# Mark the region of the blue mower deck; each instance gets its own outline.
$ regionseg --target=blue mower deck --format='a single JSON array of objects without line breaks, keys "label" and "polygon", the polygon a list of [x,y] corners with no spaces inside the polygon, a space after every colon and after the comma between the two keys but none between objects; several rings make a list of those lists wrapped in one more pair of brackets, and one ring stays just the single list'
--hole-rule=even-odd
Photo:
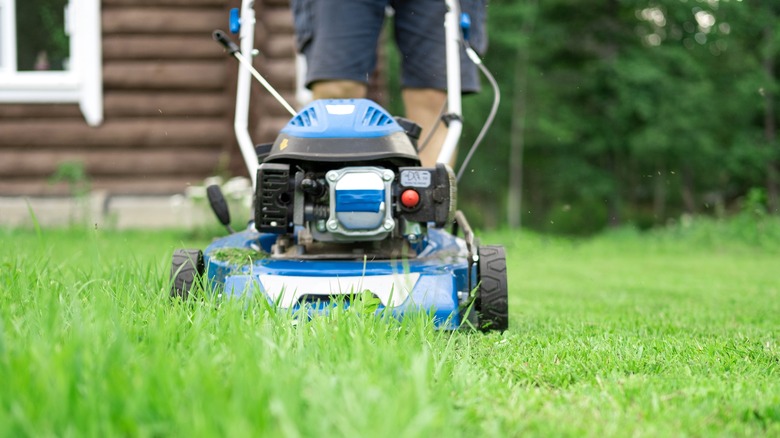
[{"label": "blue mower deck", "polygon": [[[437,328],[454,329],[460,327],[464,316],[459,308],[459,294],[470,294],[469,285],[477,285],[477,264],[469,266],[467,246],[463,240],[439,229],[430,229],[423,248],[417,257],[398,260],[314,260],[276,259],[269,256],[277,235],[247,230],[215,240],[204,252],[204,263],[208,280],[214,289],[232,297],[261,292],[273,305],[296,312],[304,307],[310,312],[323,312],[331,307],[330,300],[340,300],[348,305],[349,297],[367,292],[376,296],[381,303],[379,309],[390,308],[393,316],[400,319],[409,312],[428,312],[432,314]],[[227,257],[220,257],[220,250],[238,249],[257,256],[248,258],[243,264]]]}]

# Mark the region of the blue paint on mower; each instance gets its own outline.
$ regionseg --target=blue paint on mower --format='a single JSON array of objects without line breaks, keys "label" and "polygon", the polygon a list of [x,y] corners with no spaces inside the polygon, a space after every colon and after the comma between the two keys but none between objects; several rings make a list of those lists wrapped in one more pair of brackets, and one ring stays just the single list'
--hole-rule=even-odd
[{"label": "blue paint on mower", "polygon": [[[462,313],[458,291],[468,291],[468,284],[476,284],[476,268],[468,264],[464,256],[458,257],[462,249],[450,235],[439,230],[431,230],[427,244],[429,253],[412,260],[305,260],[262,258],[240,265],[208,256],[219,249],[240,247],[247,249],[271,245],[273,240],[270,235],[248,230],[216,241],[205,250],[204,259],[207,277],[220,287],[220,291],[227,297],[261,293],[271,304],[297,312],[303,309],[308,312],[327,311],[330,304],[338,303],[348,305],[351,299],[362,298],[363,293],[369,293],[379,300],[378,311],[388,310],[398,319],[408,312],[431,312],[438,327],[453,329],[461,325]],[[438,257],[450,254],[450,263],[444,262]]]},{"label": "blue paint on mower", "polygon": [[[309,314],[326,311],[334,304],[347,305],[358,295],[372,294],[385,309],[400,319],[410,312],[429,312],[440,329],[457,329],[466,321],[483,330],[506,330],[508,323],[505,251],[499,246],[478,246],[463,214],[455,209],[456,183],[452,170],[445,164],[422,168],[415,147],[420,128],[407,120],[393,117],[377,104],[367,99],[316,100],[296,114],[280,132],[274,143],[257,147],[259,164],[254,195],[254,216],[247,229],[216,240],[204,250],[176,250],[171,269],[172,295],[186,298],[196,277],[205,275],[214,292],[227,297],[261,293],[272,305],[295,312],[304,310]],[[211,205],[224,225],[229,224],[229,215],[218,187],[208,188]],[[232,251],[245,256],[244,260],[224,255]]]}]

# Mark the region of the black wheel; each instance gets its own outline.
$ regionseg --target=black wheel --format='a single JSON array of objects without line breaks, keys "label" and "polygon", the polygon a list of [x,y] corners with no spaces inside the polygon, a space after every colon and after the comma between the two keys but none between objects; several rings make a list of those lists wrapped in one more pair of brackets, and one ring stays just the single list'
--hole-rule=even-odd
[{"label": "black wheel", "polygon": [[185,300],[189,295],[190,291],[196,279],[203,275],[204,267],[203,254],[201,250],[195,249],[178,249],[173,252],[170,277],[171,283],[171,289],[170,291],[171,297],[179,297]]},{"label": "black wheel", "polygon": [[477,313],[478,328],[483,331],[490,331],[494,330],[503,331],[508,328],[508,288],[505,249],[501,246],[489,245],[478,247],[478,277],[479,285],[476,298],[475,306]]}]

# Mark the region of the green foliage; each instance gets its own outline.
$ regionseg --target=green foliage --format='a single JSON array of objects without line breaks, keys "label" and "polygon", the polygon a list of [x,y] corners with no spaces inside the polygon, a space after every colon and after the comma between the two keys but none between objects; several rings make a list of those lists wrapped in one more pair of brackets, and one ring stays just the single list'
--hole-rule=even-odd
[{"label": "green foliage", "polygon": [[[89,197],[91,186],[91,181],[85,169],[84,163],[77,161],[65,161],[59,163],[55,171],[49,178],[49,184],[65,183],[68,187],[69,193],[73,200],[74,204],[71,208],[69,220],[71,226],[78,224],[87,225],[90,215]],[[37,222],[31,209],[30,210],[33,222],[37,226]]]},{"label": "green foliage", "polygon": [[608,217],[609,213],[605,202],[595,198],[583,198],[578,200],[573,204],[565,204],[557,206],[551,209],[548,215],[549,224],[547,229],[558,233],[570,235],[586,235],[595,233],[601,230],[599,225],[608,222]]},{"label": "green foliage", "polygon": [[56,184],[62,182],[67,183],[71,196],[81,198],[88,195],[91,188],[90,179],[86,172],[84,163],[79,161],[64,161],[59,163],[54,173],[49,179],[49,184]]},{"label": "green foliage", "polygon": [[[767,138],[768,124],[778,125],[778,83],[780,36],[775,25],[779,13],[775,5],[732,1],[692,2],[673,0],[587,4],[566,0],[523,2],[498,0],[488,3],[490,46],[484,60],[500,83],[503,96],[499,116],[460,187],[461,205],[476,203],[483,210],[503,212],[510,170],[507,165],[510,145],[518,143],[511,128],[519,116],[516,95],[523,94],[525,120],[523,166],[523,223],[538,230],[570,233],[575,225],[581,233],[627,223],[661,225],[683,214],[711,212],[717,215],[736,210],[739,202],[753,186],[769,188],[767,169],[780,160],[778,142]],[[465,146],[475,137],[492,100],[488,89],[478,96],[464,100]],[[594,214],[578,225],[560,219],[560,205],[590,204],[594,198],[606,206],[608,214]],[[497,218],[472,218],[476,226],[494,226],[502,222],[500,213]],[[555,216],[560,227],[550,225]]]},{"label": "green foliage", "polygon": [[652,235],[660,241],[669,243],[673,241],[681,240],[702,248],[708,248],[717,252],[729,251],[740,252],[767,251],[775,254],[780,246],[780,220],[774,216],[757,216],[753,213],[742,212],[727,220],[693,216],[683,216],[678,220],[673,222],[666,228],[653,231]]}]

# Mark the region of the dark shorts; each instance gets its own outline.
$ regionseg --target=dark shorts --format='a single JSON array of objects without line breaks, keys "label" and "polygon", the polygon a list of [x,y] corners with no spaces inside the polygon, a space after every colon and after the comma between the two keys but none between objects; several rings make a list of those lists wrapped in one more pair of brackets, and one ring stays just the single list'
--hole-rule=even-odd
[{"label": "dark shorts", "polygon": [[[385,15],[386,6],[392,6],[395,12],[393,17],[394,35],[401,57],[401,85],[406,88],[423,88],[446,89],[446,62],[444,28],[443,22],[446,9],[444,0],[293,0],[292,5],[294,16],[298,51],[305,55],[307,62],[306,84],[309,88],[312,83],[323,80],[351,80],[366,83],[377,64],[377,46]],[[465,0],[460,2],[463,12],[469,13],[472,23],[469,43],[477,52],[482,53],[486,47],[485,22],[485,0]],[[461,50],[461,79],[463,92],[475,92],[479,90],[479,79],[476,67]]]}]

